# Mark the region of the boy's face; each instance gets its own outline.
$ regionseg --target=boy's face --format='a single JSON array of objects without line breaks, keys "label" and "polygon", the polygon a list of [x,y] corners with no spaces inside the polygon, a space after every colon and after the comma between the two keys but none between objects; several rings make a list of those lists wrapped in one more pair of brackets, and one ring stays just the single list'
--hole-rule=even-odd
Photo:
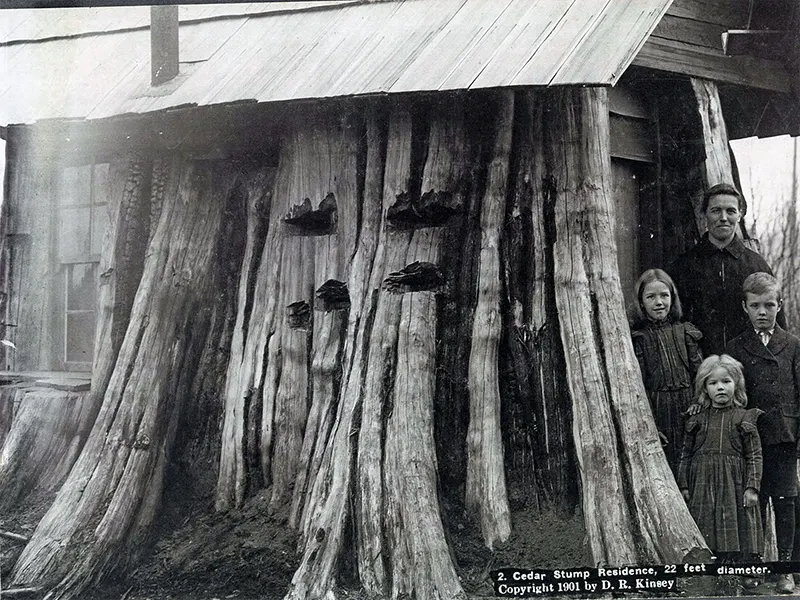
[{"label": "boy's face", "polygon": [[776,293],[772,292],[761,294],[755,294],[747,292],[746,299],[743,303],[743,307],[755,329],[761,331],[767,331],[774,328],[777,315],[781,308],[782,302],[778,300]]}]

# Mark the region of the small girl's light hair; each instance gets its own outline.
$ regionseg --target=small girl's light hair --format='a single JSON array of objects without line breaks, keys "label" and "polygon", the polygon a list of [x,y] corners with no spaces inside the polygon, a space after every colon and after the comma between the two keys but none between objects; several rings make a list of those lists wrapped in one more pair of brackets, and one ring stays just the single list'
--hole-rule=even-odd
[{"label": "small girl's light hair", "polygon": [[747,399],[743,372],[741,363],[732,357],[726,354],[720,355],[710,355],[703,361],[698,369],[695,381],[695,393],[698,403],[706,408],[712,404],[706,390],[706,384],[707,380],[711,374],[716,368],[721,367],[730,375],[734,382],[734,396],[733,401],[735,405],[744,408],[747,404]]},{"label": "small girl's light hair", "polygon": [[638,327],[647,322],[648,318],[643,307],[643,293],[646,285],[655,281],[659,281],[665,284],[669,289],[671,296],[671,304],[669,315],[676,322],[680,320],[682,316],[682,308],[677,289],[671,277],[666,272],[661,269],[648,269],[642,273],[635,286],[635,293],[636,299],[632,306],[633,316],[633,326]]}]

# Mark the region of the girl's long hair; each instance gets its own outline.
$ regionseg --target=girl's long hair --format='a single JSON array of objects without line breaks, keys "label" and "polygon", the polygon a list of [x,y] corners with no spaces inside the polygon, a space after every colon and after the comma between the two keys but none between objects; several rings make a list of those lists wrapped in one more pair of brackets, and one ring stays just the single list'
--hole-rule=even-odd
[{"label": "girl's long hair", "polygon": [[741,363],[732,357],[726,354],[720,355],[710,355],[703,361],[698,369],[695,379],[695,393],[698,403],[707,409],[712,403],[707,393],[706,387],[706,383],[710,375],[716,368],[721,367],[730,375],[733,380],[735,385],[733,403],[737,406],[744,408],[747,404],[747,399],[743,372]]},{"label": "girl's long hair", "polygon": [[676,322],[680,320],[682,316],[682,307],[676,287],[671,277],[666,272],[661,269],[649,269],[644,271],[637,281],[635,287],[636,300],[631,308],[632,316],[631,323],[634,328],[639,328],[643,325],[648,322],[648,317],[643,306],[643,293],[646,285],[655,281],[659,281],[665,284],[669,289],[671,296],[671,305],[669,313],[669,317]]}]

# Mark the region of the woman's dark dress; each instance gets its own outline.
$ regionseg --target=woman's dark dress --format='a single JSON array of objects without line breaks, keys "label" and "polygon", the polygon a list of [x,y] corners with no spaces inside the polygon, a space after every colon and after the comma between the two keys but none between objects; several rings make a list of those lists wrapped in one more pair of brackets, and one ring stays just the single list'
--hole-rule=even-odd
[{"label": "woman's dark dress", "polygon": [[690,496],[688,507],[710,549],[715,552],[753,554],[761,553],[762,527],[758,505],[744,509],[743,496],[746,487],[759,491],[762,472],[762,457],[760,440],[755,423],[762,412],[758,409],[746,410],[732,405],[722,409],[710,408],[688,419],[678,476],[679,489],[688,489]]},{"label": "woman's dark dress", "polygon": [[684,413],[693,401],[693,379],[702,359],[698,342],[702,337],[702,333],[690,323],[677,323],[668,319],[660,322],[649,321],[641,328],[632,333],[633,345],[640,367],[645,387],[658,431],[666,438],[665,454],[672,471],[676,474],[681,451],[685,421]]}]

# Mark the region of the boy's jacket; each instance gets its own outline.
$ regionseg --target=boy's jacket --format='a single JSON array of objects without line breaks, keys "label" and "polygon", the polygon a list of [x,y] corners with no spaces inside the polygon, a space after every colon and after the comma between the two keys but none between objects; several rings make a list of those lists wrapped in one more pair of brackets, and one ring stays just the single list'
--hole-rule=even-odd
[{"label": "boy's jacket", "polygon": [[758,421],[758,428],[763,446],[790,442],[797,443],[800,439],[797,428],[800,423],[800,340],[777,325],[767,346],[765,347],[751,326],[726,346],[726,353],[741,362],[744,369],[745,383],[748,399],[748,407],[762,409],[765,413]]}]

